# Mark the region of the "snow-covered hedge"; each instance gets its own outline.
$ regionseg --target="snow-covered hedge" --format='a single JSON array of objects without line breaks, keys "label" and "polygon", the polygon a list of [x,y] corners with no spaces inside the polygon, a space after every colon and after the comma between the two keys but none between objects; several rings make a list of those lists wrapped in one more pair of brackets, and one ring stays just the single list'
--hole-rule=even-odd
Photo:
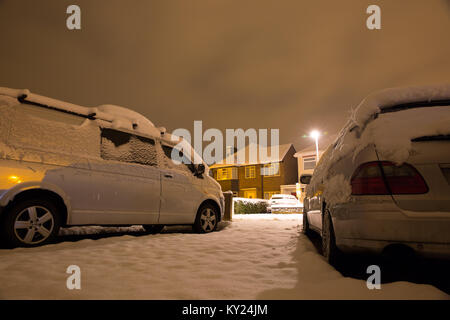
[{"label": "snow-covered hedge", "polygon": [[263,213],[267,213],[267,208],[269,204],[267,200],[261,199],[255,199],[239,198],[235,198],[233,199],[234,203],[234,214],[250,214]]}]

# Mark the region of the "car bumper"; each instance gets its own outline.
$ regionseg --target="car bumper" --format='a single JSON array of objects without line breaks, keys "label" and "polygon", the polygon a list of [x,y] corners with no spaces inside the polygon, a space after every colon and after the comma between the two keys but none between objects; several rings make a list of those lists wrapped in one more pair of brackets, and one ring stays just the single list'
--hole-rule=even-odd
[{"label": "car bumper", "polygon": [[223,221],[225,213],[226,208],[225,207],[225,199],[224,197],[220,197],[220,204],[221,210],[220,210],[221,212],[220,217],[220,221]]},{"label": "car bumper", "polygon": [[446,244],[414,242],[407,242],[389,241],[377,240],[355,239],[338,239],[337,244],[338,248],[344,252],[351,253],[364,253],[381,254],[386,247],[390,245],[404,244],[414,250],[415,254],[419,257],[445,259],[450,260],[450,244]]},{"label": "car bumper", "polygon": [[303,211],[303,207],[301,206],[282,206],[284,205],[276,206],[275,205],[268,208],[269,212],[276,213],[302,213]]},{"label": "car bumper", "polygon": [[435,216],[431,213],[428,217],[423,213],[418,217],[411,216],[401,210],[394,204],[385,203],[381,204],[371,203],[369,204],[347,204],[334,208],[332,215],[334,229],[336,237],[336,244],[342,250],[355,252],[368,251],[376,253],[381,253],[384,248],[391,244],[402,244],[414,249],[418,255],[432,257],[450,257],[450,211],[447,217],[440,215],[439,217]]}]

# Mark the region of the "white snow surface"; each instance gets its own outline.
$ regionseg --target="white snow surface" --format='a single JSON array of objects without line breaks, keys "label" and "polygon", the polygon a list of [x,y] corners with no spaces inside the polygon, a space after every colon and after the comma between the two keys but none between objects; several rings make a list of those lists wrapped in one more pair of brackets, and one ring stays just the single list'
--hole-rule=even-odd
[{"label": "white snow surface", "polygon": [[[383,284],[381,290],[368,290],[365,281],[344,277],[332,267],[319,255],[311,242],[301,232],[302,214],[279,215],[254,214],[250,215],[234,215],[232,223],[222,223],[219,231],[209,234],[195,234],[187,227],[166,227],[162,234],[148,235],[139,232],[142,227],[136,226],[127,228],[79,227],[61,230],[61,235],[73,235],[104,234],[102,239],[92,240],[85,236],[74,242],[67,241],[36,248],[0,249],[0,299],[318,299],[348,299],[449,299],[448,295],[432,286],[402,282]],[[66,270],[69,265],[78,265],[81,269],[81,290],[67,290],[66,285],[67,275]]]},{"label": "white snow surface", "polygon": [[354,159],[365,148],[369,145],[375,145],[380,155],[386,160],[392,161],[399,165],[408,159],[412,146],[411,139],[424,136],[443,135],[450,134],[450,107],[426,107],[381,114],[374,120],[370,120],[375,114],[379,113],[381,109],[405,103],[443,100],[450,99],[450,83],[441,85],[394,88],[386,89],[372,94],[367,97],[354,109],[350,118],[333,144],[331,144],[322,156],[316,168],[310,184],[307,189],[308,194],[314,193],[323,186],[325,192],[329,194],[338,193],[343,196],[333,196],[334,203],[345,202],[348,195],[345,191],[349,190],[350,181],[341,179],[339,184],[336,179],[330,182],[334,175],[330,169],[334,163],[349,155]]}]

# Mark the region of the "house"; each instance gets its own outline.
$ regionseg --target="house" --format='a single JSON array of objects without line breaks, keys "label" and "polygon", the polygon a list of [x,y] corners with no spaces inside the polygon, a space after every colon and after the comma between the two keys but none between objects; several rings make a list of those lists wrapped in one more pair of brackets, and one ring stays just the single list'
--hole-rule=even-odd
[{"label": "house", "polygon": [[[299,188],[297,188],[297,196],[302,203],[304,198],[306,185],[300,183],[300,179],[301,175],[306,174],[313,174],[315,168],[318,160],[317,157],[317,152],[315,143],[312,143],[311,145],[295,153],[294,157],[297,158],[298,168],[298,176]],[[319,160],[323,153],[328,147],[335,139],[338,135],[328,135],[320,138],[318,145],[319,149]]]},{"label": "house", "polygon": [[[251,161],[249,155],[252,145],[247,146],[244,151],[231,151],[227,150],[227,155],[222,164],[215,164],[210,167],[213,177],[218,181],[221,186],[223,191],[232,191],[235,197],[270,199],[271,195],[281,193],[281,187],[287,185],[295,185],[298,179],[297,166],[297,162],[294,156],[296,151],[292,143],[278,146],[279,153],[277,159],[271,159],[271,163],[259,160],[259,146],[254,144],[254,150],[258,150],[258,155],[256,160]],[[238,164],[236,160],[239,152],[245,153],[245,161]]]}]

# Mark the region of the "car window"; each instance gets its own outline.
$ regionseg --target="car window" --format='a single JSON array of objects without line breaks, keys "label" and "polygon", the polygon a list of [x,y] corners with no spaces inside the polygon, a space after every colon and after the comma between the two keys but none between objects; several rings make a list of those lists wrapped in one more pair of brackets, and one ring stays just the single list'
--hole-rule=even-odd
[{"label": "car window", "polygon": [[101,128],[101,157],[106,160],[113,160],[122,162],[142,164],[152,166],[157,166],[157,157],[155,145],[155,140],[107,128]]},{"label": "car window", "polygon": [[[162,145],[162,148],[165,155],[165,160],[168,165],[168,167],[176,169],[184,170],[188,169],[191,173],[195,173],[195,167],[191,160],[190,160],[184,155],[182,151],[179,150],[172,147],[164,145]],[[175,152],[178,150],[178,154],[181,159],[183,159],[181,164],[176,164],[176,163],[172,161],[172,151],[173,153],[175,149]]]},{"label": "car window", "polygon": [[[11,116],[10,134],[7,142],[16,147],[20,147],[45,152],[61,153],[83,156],[98,156],[98,151],[100,143],[98,126],[93,125],[85,118],[42,107],[27,105],[16,105]],[[46,161],[56,157],[46,157]],[[26,155],[32,155],[29,151]]]}]

